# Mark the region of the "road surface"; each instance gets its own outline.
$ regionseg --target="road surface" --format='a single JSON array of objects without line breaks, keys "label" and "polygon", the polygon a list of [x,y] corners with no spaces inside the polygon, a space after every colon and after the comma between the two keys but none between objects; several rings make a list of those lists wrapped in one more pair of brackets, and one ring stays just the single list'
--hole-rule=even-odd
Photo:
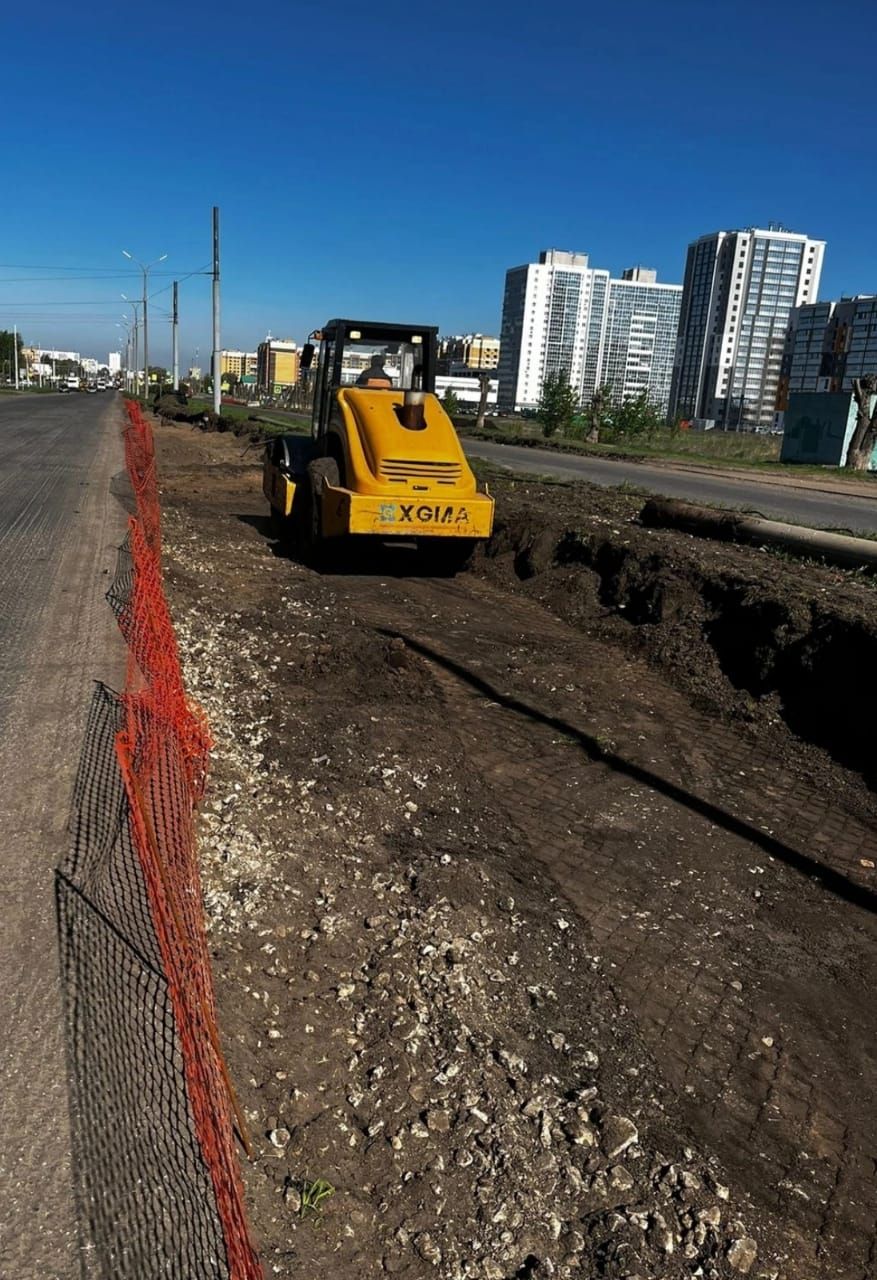
[{"label": "road surface", "polygon": [[847,529],[853,532],[877,533],[877,484],[874,498],[818,490],[819,478],[812,479],[813,488],[796,488],[766,477],[751,481],[717,471],[706,474],[693,471],[675,470],[670,466],[599,458],[527,447],[511,446],[487,441],[464,439],[463,444],[468,455],[514,471],[588,481],[608,488],[626,483],[663,496],[710,504],[751,509],[766,517],[816,527]]},{"label": "road surface", "polygon": [[68,1105],[52,874],[65,849],[67,819],[80,742],[94,679],[119,687],[124,671],[124,648],[104,596],[125,526],[124,508],[110,493],[111,478],[122,470],[120,397],[105,395],[0,397],[0,856],[3,928],[0,932],[0,1134],[0,1186],[0,1275],[23,1280],[73,1280],[82,1274],[71,1183]]}]

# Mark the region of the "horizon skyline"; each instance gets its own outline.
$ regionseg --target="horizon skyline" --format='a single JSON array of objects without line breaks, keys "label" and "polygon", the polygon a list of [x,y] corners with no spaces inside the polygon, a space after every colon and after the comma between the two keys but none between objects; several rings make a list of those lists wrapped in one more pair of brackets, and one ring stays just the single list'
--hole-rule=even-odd
[{"label": "horizon skyline", "polygon": [[[150,324],[150,364],[169,365],[171,358],[171,340],[169,332],[165,335],[163,331],[165,322],[169,328],[169,318],[163,314],[164,308],[152,306],[154,298],[162,296],[170,290],[172,282],[172,278],[162,289],[148,295]],[[606,268],[588,249],[563,247],[562,251],[586,255],[590,266],[600,270],[608,270],[612,279],[620,278],[623,271],[635,266],[658,271],[658,283],[682,287],[683,282],[685,253],[690,245],[715,234],[714,230],[693,236],[686,241],[679,280],[663,278],[659,267],[654,267],[652,259],[645,255],[632,262],[630,254],[619,259],[626,265],[615,268]],[[502,291],[506,271],[533,262],[544,249],[561,249],[560,245],[543,243],[526,260],[503,269],[497,291],[496,322],[493,329],[455,325],[450,327],[439,325],[440,337],[468,333],[480,333],[498,337],[501,325]],[[279,325],[270,325],[258,341],[272,337],[279,341],[292,340],[302,345],[307,339],[307,335],[299,337],[287,331],[281,339],[278,333],[283,331]],[[211,337],[209,326],[201,340],[189,344],[193,353],[197,352],[203,369],[205,351],[209,361],[211,350]],[[831,301],[842,297],[871,296],[870,292],[859,290],[847,294],[830,292],[824,288],[825,273],[819,291],[818,301]],[[40,342],[30,341],[25,337],[24,346],[61,350],[76,350],[75,344],[59,342],[50,345]],[[181,333],[180,350],[180,366],[190,367],[194,362],[184,357],[186,346],[183,337],[184,327],[181,285],[180,328]],[[768,230],[767,222],[763,224],[751,223],[734,228],[726,227],[716,229],[722,231],[759,229]],[[223,340],[222,350],[252,350],[252,344],[227,342]],[[29,268],[36,271],[59,270],[83,271],[88,269],[79,267],[61,268],[48,266]],[[107,354],[112,351],[124,353],[126,342],[122,340],[115,345],[106,342]],[[220,328],[225,329],[227,324],[235,326],[236,322],[225,314],[225,303]],[[798,235],[811,234],[780,224],[783,231]],[[52,324],[47,323],[41,326],[39,320],[29,322],[32,327],[53,328]],[[2,319],[0,323],[0,329],[11,329],[13,323]],[[311,324],[308,332],[330,318],[328,314],[324,318]],[[430,317],[410,317],[418,322],[434,323]],[[0,270],[24,270],[24,267],[4,266],[0,263]],[[165,353],[162,359],[153,358],[153,348]],[[101,321],[87,320],[88,328],[101,326]],[[826,260],[830,251],[830,246],[824,237],[811,237],[826,242]],[[55,332],[65,323],[62,319],[54,322]],[[108,328],[118,327],[118,321],[108,320]],[[17,283],[26,284],[29,277],[22,276]],[[106,305],[115,305],[115,299],[106,299]],[[24,334],[24,328],[20,323],[18,327],[19,334]],[[132,297],[131,301],[136,301],[139,309],[143,300],[137,300]],[[4,304],[0,293],[0,308],[11,304]],[[124,308],[125,302],[119,297],[119,305]],[[80,355],[85,350],[84,345],[80,344]],[[59,277],[57,281],[63,284],[65,277]],[[172,276],[172,272],[164,271],[163,275]],[[239,321],[234,330],[240,332]],[[90,277],[92,281],[101,279],[101,277]],[[190,278],[198,272],[189,274],[186,278]],[[161,319],[156,320],[156,312]],[[275,328],[280,332],[272,333]]]}]

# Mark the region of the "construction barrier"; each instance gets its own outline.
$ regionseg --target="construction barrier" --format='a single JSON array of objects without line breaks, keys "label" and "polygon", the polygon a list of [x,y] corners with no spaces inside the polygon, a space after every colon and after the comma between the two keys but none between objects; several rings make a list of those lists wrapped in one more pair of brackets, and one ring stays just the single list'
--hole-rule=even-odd
[{"label": "construction barrier", "polygon": [[186,699],[175,634],[162,584],[159,505],[151,428],[135,403],[128,403],[124,450],[136,508],[108,597],[129,650],[125,690],[120,696],[101,685],[95,690],[74,794],[70,851],[56,878],[72,1101],[75,1179],[88,1275],[139,1280],[161,1276],[190,1279],[255,1280],[263,1275],[248,1230],[234,1143],[235,1130],[246,1148],[249,1142],[220,1048],[195,846],[194,813],[204,789],[210,742],[206,722]]}]

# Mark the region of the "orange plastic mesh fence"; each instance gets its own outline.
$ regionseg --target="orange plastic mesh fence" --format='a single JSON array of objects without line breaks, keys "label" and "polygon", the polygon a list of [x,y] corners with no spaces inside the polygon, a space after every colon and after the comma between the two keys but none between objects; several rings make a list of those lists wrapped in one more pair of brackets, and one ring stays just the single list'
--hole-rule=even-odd
[{"label": "orange plastic mesh fence", "polygon": [[194,809],[204,790],[210,741],[205,721],[186,699],[176,638],[162,584],[159,505],[152,434],[137,404],[129,403],[124,451],[137,506],[109,596],[129,651],[127,687],[119,698],[101,687],[96,694],[74,799],[71,855],[58,874],[58,909],[66,1003],[79,1197],[105,1275],[137,1277],[149,1256],[155,1274],[255,1280],[263,1275],[249,1234],[234,1143],[234,1125],[247,1142],[219,1045],[194,835]]}]

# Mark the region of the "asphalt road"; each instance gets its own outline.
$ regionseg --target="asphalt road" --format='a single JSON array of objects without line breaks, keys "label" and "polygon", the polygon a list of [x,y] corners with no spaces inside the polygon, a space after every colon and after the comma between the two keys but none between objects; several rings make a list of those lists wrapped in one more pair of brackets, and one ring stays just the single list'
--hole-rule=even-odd
[{"label": "asphalt road", "polygon": [[67,1083],[52,874],[66,847],[66,826],[79,748],[94,679],[119,687],[124,675],[124,648],[104,596],[115,561],[115,548],[124,536],[125,512],[110,492],[111,478],[122,470],[120,398],[104,395],[0,397],[0,864],[0,1028],[0,1187],[0,1275],[25,1280],[78,1280],[85,1272],[77,1235],[71,1179]]},{"label": "asphalt road", "polygon": [[721,472],[707,474],[674,470],[668,466],[563,454],[554,451],[464,439],[463,444],[468,455],[514,471],[587,481],[607,487],[630,484],[659,495],[735,508],[744,507],[769,518],[818,527],[877,533],[877,484],[874,499],[817,490],[818,478],[813,479],[813,488],[800,489],[765,480],[742,481],[738,476],[723,476]]}]

